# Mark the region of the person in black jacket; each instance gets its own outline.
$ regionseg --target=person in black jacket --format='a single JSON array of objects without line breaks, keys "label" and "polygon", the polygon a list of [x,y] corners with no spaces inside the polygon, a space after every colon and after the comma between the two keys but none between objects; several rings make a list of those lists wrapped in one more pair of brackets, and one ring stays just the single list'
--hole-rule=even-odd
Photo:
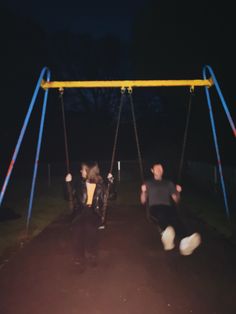
[{"label": "person in black jacket", "polygon": [[76,236],[76,262],[84,271],[87,261],[91,266],[96,266],[98,255],[98,228],[104,221],[107,202],[107,188],[102,179],[97,162],[88,162],[86,163],[82,163],[80,173],[81,171],[81,178],[76,183],[72,182],[72,176],[69,172],[65,179],[70,190],[71,190],[73,202],[73,222],[75,226]]}]

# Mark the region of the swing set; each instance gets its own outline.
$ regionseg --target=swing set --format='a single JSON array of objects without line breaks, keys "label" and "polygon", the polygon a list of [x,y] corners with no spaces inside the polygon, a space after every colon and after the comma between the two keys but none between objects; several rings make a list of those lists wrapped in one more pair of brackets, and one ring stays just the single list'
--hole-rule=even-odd
[{"label": "swing set", "polygon": [[[140,149],[134,111],[134,105],[132,95],[133,88],[146,87],[174,87],[186,86],[190,88],[190,95],[183,142],[182,151],[178,176],[178,180],[180,180],[182,170],[190,115],[192,98],[195,86],[204,87],[208,106],[210,120],[214,143],[221,186],[227,218],[230,218],[229,208],[224,179],[218,142],[210,95],[209,91],[211,87],[215,86],[218,95],[231,128],[233,132],[233,136],[236,137],[236,129],[224,98],[212,68],[208,65],[204,65],[202,72],[203,79],[191,80],[146,80],[104,81],[51,81],[51,71],[46,66],[42,69],[25,118],[23,124],[5,179],[0,194],[0,205],[1,207],[6,189],[17,158],[20,147],[33,109],[40,89],[44,89],[44,94],[38,138],[34,166],[27,216],[27,221],[26,226],[28,231],[31,216],[39,159],[42,138],[49,90],[53,88],[58,89],[61,102],[66,158],[66,164],[67,172],[70,172],[68,148],[65,120],[64,104],[63,99],[64,88],[121,88],[121,96],[114,142],[109,174],[113,172],[114,161],[121,114],[124,98],[127,91],[130,102],[136,142],[137,146],[140,170],[141,178],[143,181],[143,169]],[[69,196],[69,206],[72,207],[72,200]]]}]

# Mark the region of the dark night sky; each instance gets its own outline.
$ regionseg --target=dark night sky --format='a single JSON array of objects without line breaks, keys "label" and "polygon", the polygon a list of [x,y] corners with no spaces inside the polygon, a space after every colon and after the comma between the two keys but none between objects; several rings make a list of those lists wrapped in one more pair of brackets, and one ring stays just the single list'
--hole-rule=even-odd
[{"label": "dark night sky", "polygon": [[[119,1],[115,2],[106,0],[98,1],[68,1],[44,0],[35,2],[30,0],[24,1],[8,0],[5,6],[12,18],[2,19],[1,31],[4,39],[2,65],[5,75],[3,83],[3,101],[12,105],[6,106],[1,125],[6,138],[11,134],[11,142],[15,142],[40,70],[45,64],[53,69],[53,80],[59,80],[67,75],[67,80],[86,79],[91,80],[98,79],[195,79],[202,78],[202,68],[205,63],[212,66],[235,122],[235,109],[234,74],[236,70],[235,52],[235,20],[231,4],[223,5],[212,0],[206,1],[201,0],[190,5],[189,1],[172,1],[166,2],[154,0]],[[154,128],[155,121],[152,109],[144,109],[144,105],[152,101],[142,94],[135,99],[136,104],[143,103],[140,110],[138,123],[144,154],[148,155],[153,149],[153,142],[148,143],[152,129],[154,141],[158,142],[162,137],[169,154],[179,146],[183,130],[188,92],[186,89],[161,90],[158,95],[163,106],[168,105],[164,113],[165,119],[159,117],[158,126]],[[209,156],[206,148],[213,146],[207,142],[212,137],[206,105],[202,106],[204,94],[197,89],[198,96],[191,123],[191,144],[193,148],[190,158],[203,159]],[[219,133],[223,131],[222,140],[225,150],[232,152],[233,142],[227,138],[233,137],[223,111],[218,108],[216,113]],[[50,147],[50,141],[55,140],[55,130],[60,123],[56,121],[55,107],[50,106],[45,130],[46,147]],[[74,125],[78,125],[78,120],[85,127],[84,116],[76,118],[76,114],[72,113],[68,127],[73,137],[70,144],[74,147],[77,131]],[[106,124],[109,124],[109,118],[105,114],[104,121],[100,115],[101,121],[99,137],[106,136]],[[127,122],[124,126],[124,147],[128,148],[132,138],[126,135],[129,131]],[[111,37],[103,47],[104,59],[96,52],[101,48],[101,41],[96,41],[109,36]],[[77,40],[76,34],[90,34],[96,42],[92,42],[88,37],[80,38],[80,45],[76,46]],[[136,153],[129,152],[123,158],[134,158]],[[104,62],[106,70],[99,72],[99,65]],[[5,123],[14,111],[16,117]],[[112,146],[112,136],[109,137],[107,146]],[[6,150],[12,150],[12,143],[8,143]],[[74,37],[65,36],[65,32],[73,34]],[[98,112],[94,111],[93,119],[96,119]],[[80,158],[74,149],[74,158]],[[73,92],[74,102],[78,102],[76,96]],[[67,105],[72,102],[68,97]],[[206,154],[199,154],[203,149]],[[83,57],[85,61],[78,63]],[[121,71],[122,65],[126,71]],[[153,91],[145,93],[151,95]],[[65,72],[69,67],[71,71]]]},{"label": "dark night sky", "polygon": [[23,1],[7,0],[7,6],[17,12],[24,16],[30,17],[36,21],[47,31],[52,31],[50,32],[61,30],[78,31],[82,33],[90,33],[97,37],[100,37],[111,33],[126,39],[130,37],[132,32],[132,24],[134,16],[143,6],[145,2],[144,0],[137,0],[127,1],[123,0],[114,2],[106,0],[94,1],[85,1],[71,0],[67,1],[47,0],[36,2],[29,0]]},{"label": "dark night sky", "polygon": [[[12,10],[18,18],[29,18],[37,24],[47,33],[53,33],[61,31],[90,34],[96,38],[100,38],[109,34],[127,40],[134,48],[131,58],[143,63],[144,68],[151,68],[147,61],[153,62],[154,56],[157,70],[153,71],[156,79],[173,78],[196,78],[201,76],[201,72],[203,64],[210,64],[218,74],[220,79],[225,75],[232,76],[235,70],[235,50],[234,46],[235,28],[234,10],[230,4],[225,5],[212,0],[200,0],[191,6],[187,0],[180,1],[174,0],[167,2],[150,0],[146,1],[142,0],[119,1],[115,2],[106,0],[96,1],[82,1],[70,0],[66,1],[46,0],[35,2],[28,0],[22,1],[8,0],[5,6]],[[147,74],[139,67],[140,79]],[[5,27],[4,32],[9,32]],[[162,67],[166,70],[163,74]],[[227,84],[231,81],[227,78]],[[146,72],[151,73],[150,69]]]},{"label": "dark night sky", "polygon": [[[70,0],[66,1],[44,0],[36,2],[29,0],[21,1],[9,0],[5,5],[19,17],[29,18],[37,24],[47,33],[52,33],[63,31],[92,35],[96,38],[100,38],[109,34],[127,40],[133,47],[129,61],[133,59],[140,64],[136,72],[139,78],[169,79],[174,78],[196,78],[201,77],[202,65],[207,64],[212,66],[221,81],[227,93],[236,69],[234,41],[236,28],[232,5],[227,3],[227,6],[212,0],[200,0],[191,6],[187,0],[180,1],[174,0],[168,2],[150,0],[146,1],[142,0],[119,1],[115,2],[106,0],[96,1],[82,1]],[[3,32],[8,32],[6,27]],[[152,62],[155,61],[156,67]]]}]

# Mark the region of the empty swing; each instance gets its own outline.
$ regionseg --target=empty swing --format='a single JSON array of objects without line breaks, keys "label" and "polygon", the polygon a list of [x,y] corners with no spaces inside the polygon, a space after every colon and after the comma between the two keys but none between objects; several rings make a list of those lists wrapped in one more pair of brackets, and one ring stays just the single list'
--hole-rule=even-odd
[{"label": "empty swing", "polygon": [[127,87],[129,88],[122,87],[121,90],[121,95],[119,107],[116,127],[114,140],[112,152],[111,163],[109,172],[112,176],[114,166],[115,154],[116,153],[118,134],[120,125],[122,109],[123,108],[124,100],[126,95],[126,91],[128,91],[129,100],[131,107],[132,118],[134,130],[135,139],[137,148],[138,157],[140,173],[141,181],[145,180],[144,179],[143,168],[143,164],[142,160],[140,147],[138,133],[137,128],[135,115],[134,104],[132,94],[132,87]]}]

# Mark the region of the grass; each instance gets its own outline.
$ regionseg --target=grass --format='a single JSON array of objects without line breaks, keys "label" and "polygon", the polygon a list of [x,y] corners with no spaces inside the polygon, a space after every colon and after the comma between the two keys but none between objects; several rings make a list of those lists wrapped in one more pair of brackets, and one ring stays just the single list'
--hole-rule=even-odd
[{"label": "grass", "polygon": [[185,206],[196,216],[213,228],[221,235],[226,238],[234,238],[234,232],[236,229],[236,218],[234,213],[231,213],[229,219],[226,213],[225,206],[221,195],[212,195],[208,193],[200,191],[194,191],[188,188],[185,194],[183,194],[182,201],[182,205]]},{"label": "grass", "polygon": [[8,250],[16,246],[19,246],[23,241],[28,240],[38,234],[47,226],[61,214],[66,212],[68,207],[67,202],[63,196],[63,178],[55,178],[52,186],[48,187],[43,181],[37,183],[35,191],[35,197],[33,203],[30,221],[28,231],[26,227],[27,220],[30,185],[31,183],[27,180],[22,179],[19,181],[17,179],[11,187],[4,200],[3,206],[6,206],[12,209],[16,213],[21,214],[20,218],[13,220],[8,220],[0,222],[0,256],[4,256]]}]

